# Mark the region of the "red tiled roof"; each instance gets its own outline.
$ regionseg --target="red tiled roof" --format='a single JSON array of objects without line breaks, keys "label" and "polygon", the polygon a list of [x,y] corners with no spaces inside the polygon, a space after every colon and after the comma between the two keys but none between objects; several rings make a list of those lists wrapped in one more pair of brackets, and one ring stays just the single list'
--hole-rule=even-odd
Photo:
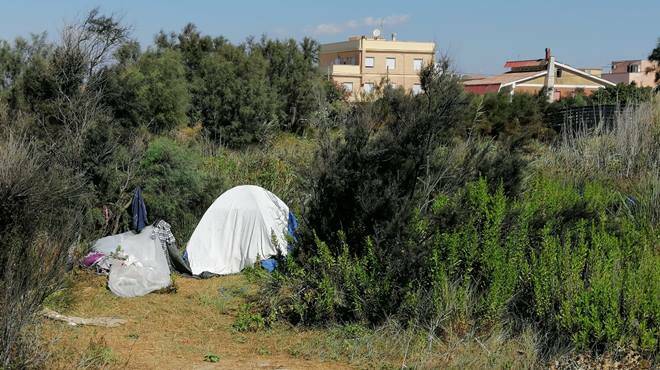
[{"label": "red tiled roof", "polygon": [[509,68],[530,67],[535,67],[543,65],[545,61],[544,59],[536,59],[534,60],[527,60],[507,61],[504,66],[504,67]]}]

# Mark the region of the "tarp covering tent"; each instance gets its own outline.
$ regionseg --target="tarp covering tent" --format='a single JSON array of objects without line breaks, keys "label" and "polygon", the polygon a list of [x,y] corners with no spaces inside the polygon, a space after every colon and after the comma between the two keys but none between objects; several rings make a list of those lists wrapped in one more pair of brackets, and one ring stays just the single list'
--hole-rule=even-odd
[{"label": "tarp covering tent", "polygon": [[102,238],[96,241],[91,250],[100,252],[110,257],[110,270],[108,284],[109,289],[115,294],[122,297],[132,297],[144,295],[153,291],[168,287],[171,283],[170,276],[170,270],[165,252],[158,238],[154,233],[154,226],[146,226],[141,232],[136,234],[132,231]]},{"label": "tarp covering tent", "polygon": [[236,273],[256,262],[258,257],[265,258],[278,254],[278,250],[283,254],[287,253],[287,242],[286,238],[289,216],[289,207],[273,193],[260,187],[251,185],[241,185],[228,190],[215,200],[205,213],[193,233],[187,245],[187,256],[193,274],[197,275],[207,272],[220,275]]}]

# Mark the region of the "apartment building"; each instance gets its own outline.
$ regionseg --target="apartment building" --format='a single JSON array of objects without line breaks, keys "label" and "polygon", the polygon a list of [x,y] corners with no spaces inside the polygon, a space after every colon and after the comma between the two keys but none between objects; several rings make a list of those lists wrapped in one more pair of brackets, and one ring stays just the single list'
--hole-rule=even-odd
[{"label": "apartment building", "polygon": [[415,93],[421,92],[419,73],[423,66],[434,62],[435,42],[420,42],[398,41],[394,34],[390,40],[382,38],[376,29],[373,37],[361,36],[350,37],[347,41],[325,44],[321,45],[319,60],[321,71],[326,72],[329,78],[345,88],[350,94],[350,98],[354,101],[372,93],[380,83],[388,83],[395,87],[402,87],[406,90]]},{"label": "apartment building", "polygon": [[612,63],[611,72],[603,74],[603,78],[617,84],[619,83],[630,84],[634,82],[639,87],[656,87],[655,76],[655,72],[657,65],[657,63],[647,60],[625,60],[623,61],[613,61]]}]

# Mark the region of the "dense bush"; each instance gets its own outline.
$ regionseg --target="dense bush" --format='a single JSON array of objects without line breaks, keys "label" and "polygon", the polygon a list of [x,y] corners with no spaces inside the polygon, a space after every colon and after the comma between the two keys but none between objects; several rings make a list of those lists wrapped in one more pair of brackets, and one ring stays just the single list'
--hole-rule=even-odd
[{"label": "dense bush", "polygon": [[496,138],[500,141],[515,148],[524,147],[534,141],[540,141],[549,143],[558,136],[562,128],[555,123],[556,116],[563,114],[562,111],[569,108],[591,106],[598,107],[602,105],[614,105],[621,108],[632,107],[652,101],[654,97],[653,89],[649,87],[638,87],[633,84],[627,85],[619,84],[594,91],[589,97],[579,90],[573,95],[552,103],[548,103],[545,95],[541,93],[536,95],[522,94],[510,95],[509,91],[479,95],[471,95],[470,106],[463,120],[464,124],[459,131],[464,136],[473,133]]},{"label": "dense bush", "polygon": [[[558,348],[569,343],[576,348],[600,350],[632,346],[654,357],[658,353],[660,307],[657,299],[660,289],[657,210],[658,106],[648,103],[626,109],[611,127],[564,133],[555,145],[522,155],[507,151],[511,143],[489,142],[477,137],[464,141],[433,136],[433,150],[416,152],[425,141],[406,133],[424,133],[426,129],[462,131],[450,122],[425,125],[424,109],[414,106],[426,98],[384,92],[383,98],[350,117],[342,136],[321,148],[309,206],[296,252],[283,260],[281,270],[265,281],[264,310],[269,320],[280,318],[309,325],[354,322],[378,325],[391,318],[430,329],[438,334],[457,326],[485,330],[505,324],[513,330],[532,325],[543,333],[545,349]],[[443,100],[442,88],[433,96],[452,105],[444,110],[465,116],[461,100]],[[426,160],[413,178],[408,176],[418,154]],[[448,88],[452,82],[445,80],[439,85]],[[525,158],[531,158],[533,165],[527,168]],[[418,147],[407,146],[408,139]]]},{"label": "dense bush", "polygon": [[187,82],[185,78],[185,71],[180,55],[169,50],[159,53],[148,52],[144,54],[133,64],[124,67],[118,74],[116,84],[117,91],[109,90],[107,102],[115,111],[114,116],[125,121],[128,127],[146,126],[151,131],[157,133],[167,132],[174,128],[188,123],[187,115],[190,99]]},{"label": "dense bush", "polygon": [[629,107],[616,117],[614,127],[607,127],[600,125],[592,129],[580,128],[564,130],[559,141],[534,162],[534,167],[539,171],[552,174],[578,183],[587,179],[610,183],[628,198],[627,207],[638,221],[657,225],[660,220],[657,204],[660,200],[660,181],[658,169],[660,165],[660,101],[657,97],[653,101],[640,104],[637,108]]},{"label": "dense bush", "polygon": [[29,43],[19,39],[12,48],[4,43],[0,54],[3,84],[0,90],[0,279],[0,367],[39,367],[47,354],[40,351],[40,339],[30,337],[32,324],[44,298],[58,288],[63,281],[67,255],[94,234],[91,219],[95,185],[90,184],[86,165],[92,151],[89,146],[95,128],[109,121],[99,103],[103,85],[100,73],[107,58],[125,38],[125,30],[112,19],[93,11],[80,24],[65,27],[58,45],[47,44],[44,37],[35,37]]},{"label": "dense bush", "polygon": [[647,102],[653,98],[653,89],[650,87],[639,87],[634,84],[626,84],[620,83],[615,86],[607,86],[606,88],[596,90],[587,100],[592,104],[614,104],[622,106],[635,105],[640,103]]},{"label": "dense bush", "polygon": [[188,115],[191,122],[200,122],[211,138],[217,142],[234,147],[243,147],[249,144],[264,142],[268,133],[277,129],[303,134],[320,109],[343,98],[334,85],[327,83],[317,67],[319,44],[309,38],[299,43],[294,40],[270,40],[264,37],[258,42],[250,37],[244,44],[234,45],[222,37],[213,37],[201,34],[194,25],[189,24],[179,33],[159,34],[156,39],[157,50],[169,50],[181,55],[184,64],[192,101]]},{"label": "dense bush", "polygon": [[309,196],[309,179],[304,175],[311,171],[312,161],[316,147],[315,142],[309,139],[302,139],[296,135],[290,134],[281,134],[271,140],[268,146],[264,148],[252,148],[240,151],[225,149],[215,153],[210,161],[209,170],[217,174],[225,180],[227,188],[247,184],[257,185],[269,190],[278,196],[293,210],[296,215],[300,215],[303,205]]},{"label": "dense bush", "polygon": [[[406,226],[414,237],[398,246],[404,250],[394,263],[368,240],[366,252],[360,256],[352,255],[350,246],[344,243],[339,252],[332,252],[326,243],[316,239],[316,254],[302,262],[291,257],[286,259],[283,270],[270,280],[268,310],[270,318],[283,317],[294,322],[314,323],[360,321],[378,324],[393,315],[404,322],[412,320],[429,324],[440,319],[450,324],[458,320],[475,320],[482,326],[494,325],[508,317],[534,323],[552,335],[553,340],[570,341],[580,348],[614,345],[623,341],[651,353],[657,352],[659,334],[657,330],[660,313],[657,297],[660,292],[660,256],[657,252],[657,234],[630,221],[622,210],[621,197],[596,182],[577,187],[554,180],[538,178],[522,198],[517,200],[506,197],[501,188],[492,193],[484,179],[470,184],[450,198],[441,194],[434,202],[432,214]],[[413,259],[415,268],[408,270],[404,281],[395,263],[406,264]],[[467,299],[474,305],[469,313],[454,308]],[[425,248],[418,248],[413,244],[425,240]]]},{"label": "dense bush", "polygon": [[477,133],[495,137],[513,146],[518,146],[526,143],[531,139],[537,139],[546,140],[552,137],[557,133],[545,123],[544,113],[548,104],[544,96],[540,95],[516,94],[512,96],[505,92],[494,94],[487,94],[483,96],[473,96],[472,106],[475,113],[471,112],[469,118],[476,117],[473,128]]},{"label": "dense bush", "polygon": [[[306,220],[321,239],[335,245],[337,231],[342,231],[348,240],[348,244],[358,253],[366,235],[374,235],[377,241],[387,244],[400,237],[401,225],[408,222],[416,205],[428,199],[432,194],[425,193],[418,180],[423,177],[429,181],[436,181],[430,160],[433,154],[447,138],[447,132],[463,112],[466,102],[456,76],[442,71],[437,67],[429,67],[424,71],[423,84],[426,93],[417,96],[403,95],[397,89],[386,89],[384,97],[373,107],[358,108],[345,124],[345,133],[336,139],[326,135],[317,155],[309,208],[305,213]],[[312,242],[314,238],[311,233],[307,233],[306,240]],[[382,120],[387,122],[380,128]]]},{"label": "dense bush", "polygon": [[241,52],[234,52],[229,55],[210,54],[201,60],[197,77],[193,86],[193,92],[195,107],[206,130],[214,140],[235,147],[262,141],[268,132],[277,126],[278,119],[277,115],[278,109],[275,91],[267,84],[266,61],[258,55],[254,54],[246,55]]},{"label": "dense bush", "polygon": [[32,324],[44,298],[59,288],[65,270],[67,253],[84,233],[84,222],[89,193],[80,172],[62,165],[58,150],[50,150],[24,135],[11,133],[4,129],[0,133],[0,367],[14,367],[39,366],[44,354],[39,353],[39,339],[31,337]]},{"label": "dense bush", "polygon": [[[658,40],[656,47],[653,49],[648,57],[649,60],[655,62],[656,66],[655,71],[650,71],[651,73],[655,72],[655,79],[656,83],[660,81],[660,40]],[[657,85],[656,87],[656,91],[658,91]]]},{"label": "dense bush", "polygon": [[199,151],[166,138],[158,138],[150,142],[140,163],[140,171],[138,183],[143,185],[145,202],[148,206],[148,213],[151,221],[162,218],[172,225],[173,232],[179,240],[186,241],[206,209],[221,192],[224,187],[222,179],[206,169],[207,165]]},{"label": "dense bush", "polygon": [[266,74],[272,86],[277,93],[280,108],[279,115],[280,127],[288,131],[301,133],[306,127],[308,118],[319,109],[327,98],[325,91],[329,86],[321,81],[317,67],[320,44],[314,40],[305,38],[299,43],[292,39],[283,41],[277,40],[270,40],[264,37],[257,43],[249,40],[247,45],[251,52],[260,54],[268,62]]}]

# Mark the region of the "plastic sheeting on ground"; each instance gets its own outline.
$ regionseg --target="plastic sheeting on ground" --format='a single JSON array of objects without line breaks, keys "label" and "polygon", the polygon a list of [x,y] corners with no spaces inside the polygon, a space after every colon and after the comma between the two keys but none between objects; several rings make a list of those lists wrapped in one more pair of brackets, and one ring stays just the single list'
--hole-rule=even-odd
[{"label": "plastic sheeting on ground", "polygon": [[153,291],[168,287],[171,283],[170,276],[170,271],[164,249],[162,248],[158,239],[153,237],[153,226],[147,226],[141,232],[136,234],[132,231],[102,238],[96,241],[91,250],[103,253],[110,256],[111,264],[108,285],[111,291],[115,294],[122,297],[132,297],[144,295]]},{"label": "plastic sheeting on ground", "polygon": [[251,185],[233,187],[217,198],[205,213],[193,233],[187,246],[187,254],[192,272],[196,275],[206,272],[223,275],[237,273],[247,266],[251,266],[256,262],[258,257],[265,258],[278,254],[278,250],[283,254],[287,253],[286,235],[288,226],[289,208],[286,204],[271,192],[260,187]]}]

